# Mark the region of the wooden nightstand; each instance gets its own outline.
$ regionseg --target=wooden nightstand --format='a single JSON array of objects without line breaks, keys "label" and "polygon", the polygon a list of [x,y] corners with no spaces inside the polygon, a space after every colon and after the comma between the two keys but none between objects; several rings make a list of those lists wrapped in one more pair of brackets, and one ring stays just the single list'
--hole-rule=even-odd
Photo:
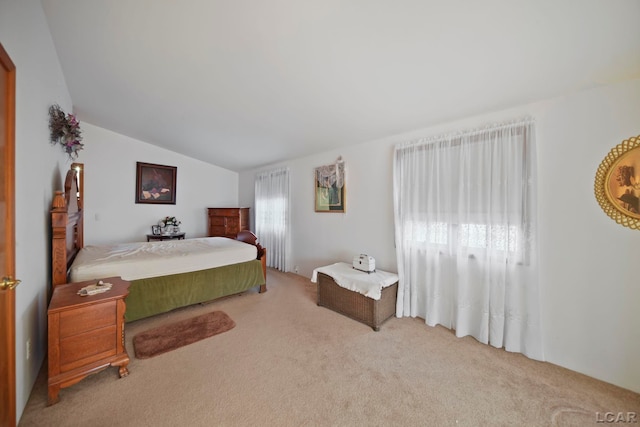
[{"label": "wooden nightstand", "polygon": [[102,280],[113,285],[109,291],[95,295],[85,296],[77,295],[78,290],[85,286],[96,283],[96,280],[55,286],[48,311],[48,405],[57,403],[60,389],[73,385],[89,375],[100,371],[110,366],[119,366],[119,376],[123,377],[129,374],[127,367],[130,360],[125,348],[124,317],[126,307],[124,299],[129,293],[130,283],[118,277],[109,277]]}]

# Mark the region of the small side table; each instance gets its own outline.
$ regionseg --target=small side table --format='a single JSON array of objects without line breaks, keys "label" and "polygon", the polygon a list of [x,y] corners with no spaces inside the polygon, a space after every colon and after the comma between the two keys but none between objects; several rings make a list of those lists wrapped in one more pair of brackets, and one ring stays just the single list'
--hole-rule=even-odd
[{"label": "small side table", "polygon": [[77,295],[78,290],[88,285],[95,284],[97,280],[59,285],[55,287],[48,310],[48,405],[57,403],[60,389],[71,386],[91,374],[96,373],[110,366],[119,366],[119,377],[127,376],[129,372],[127,367],[130,360],[126,351],[124,330],[125,298],[129,293],[130,283],[118,277],[103,278],[104,283],[111,283],[112,287],[108,292],[87,296]]},{"label": "small side table", "polygon": [[[398,274],[377,270],[371,274],[353,269],[351,264],[341,262],[315,269],[311,281],[317,283],[317,305],[325,307],[372,327],[374,331],[379,331],[381,324],[394,315],[396,307],[398,280]],[[368,288],[369,292],[373,292],[373,288],[380,287],[379,294],[379,299],[374,299],[362,293],[361,287]],[[338,283],[348,283],[354,289],[349,289]]]},{"label": "small side table", "polygon": [[181,240],[185,239],[186,233],[184,232],[178,232],[180,233],[164,234],[156,235],[152,234],[148,234],[146,235],[147,239],[147,242],[154,240],[159,240],[159,241],[176,239]]}]

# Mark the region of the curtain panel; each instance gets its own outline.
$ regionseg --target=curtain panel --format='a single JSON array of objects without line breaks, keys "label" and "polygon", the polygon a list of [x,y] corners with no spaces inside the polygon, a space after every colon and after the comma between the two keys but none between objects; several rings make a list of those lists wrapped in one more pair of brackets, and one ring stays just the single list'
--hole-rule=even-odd
[{"label": "curtain panel", "polygon": [[457,337],[471,335],[480,342],[542,360],[543,356],[540,326],[537,265],[535,147],[534,122],[530,119],[480,129],[399,144],[394,149],[394,209],[399,283],[396,316],[423,317],[429,326],[441,325],[455,330]]},{"label": "curtain panel", "polygon": [[268,250],[267,257],[267,266],[283,271],[287,271],[287,252],[289,228],[289,196],[290,192],[288,168],[280,168],[257,174],[255,180],[255,203],[256,233],[262,246]]}]

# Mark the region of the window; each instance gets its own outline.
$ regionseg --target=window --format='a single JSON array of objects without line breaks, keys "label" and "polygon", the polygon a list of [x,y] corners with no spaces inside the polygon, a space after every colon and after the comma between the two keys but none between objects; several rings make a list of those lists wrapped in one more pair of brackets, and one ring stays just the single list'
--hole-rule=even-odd
[{"label": "window", "polygon": [[517,123],[508,123],[477,130],[400,144],[394,150],[394,211],[399,282],[396,316],[424,317],[427,324],[433,326],[439,324],[455,330],[457,336],[472,335],[481,342],[523,353],[529,357],[541,358],[542,350],[539,326],[535,220],[535,142],[533,121],[528,119]]},{"label": "window", "polygon": [[256,233],[262,246],[268,249],[267,266],[276,268],[282,271],[287,271],[287,254],[289,219],[289,168],[281,168],[260,173],[255,178],[255,205]]},{"label": "window", "polygon": [[455,246],[462,248],[498,251],[516,253],[518,234],[517,226],[509,225],[465,224],[450,224],[442,222],[434,223],[429,223],[417,221],[413,221],[405,225],[412,230],[406,233],[406,238],[417,245],[426,245],[446,247],[455,242]]}]

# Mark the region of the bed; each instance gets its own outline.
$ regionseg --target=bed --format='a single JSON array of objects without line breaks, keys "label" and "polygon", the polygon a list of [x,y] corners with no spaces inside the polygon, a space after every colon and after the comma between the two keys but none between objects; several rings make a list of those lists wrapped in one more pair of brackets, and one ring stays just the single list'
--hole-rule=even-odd
[{"label": "bed", "polygon": [[220,237],[152,242],[141,242],[99,246],[84,246],[83,229],[83,199],[78,190],[78,173],[74,167],[66,174],[64,191],[57,191],[52,202],[51,218],[52,224],[52,286],[73,282],[119,276],[131,283],[126,305],[125,321],[133,321],[197,303],[202,303],[222,297],[240,293],[258,286],[260,294],[266,291],[266,249],[262,248],[254,234],[248,230],[240,231],[236,240]]}]

